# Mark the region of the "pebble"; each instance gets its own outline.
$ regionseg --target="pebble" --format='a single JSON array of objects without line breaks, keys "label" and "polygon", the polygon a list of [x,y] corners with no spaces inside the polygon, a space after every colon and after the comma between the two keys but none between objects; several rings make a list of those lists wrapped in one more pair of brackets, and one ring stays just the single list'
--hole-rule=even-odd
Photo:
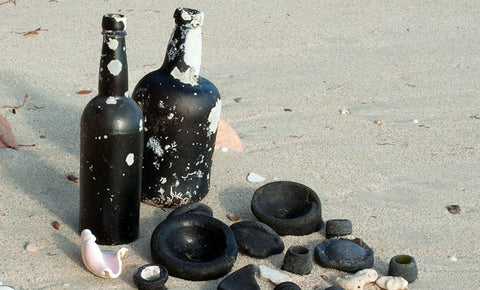
[{"label": "pebble", "polygon": [[34,253],[35,252],[38,250],[38,247],[32,243],[30,242],[26,244],[25,249],[28,252]]},{"label": "pebble", "polygon": [[408,281],[401,277],[385,276],[383,276],[376,280],[376,282],[377,286],[383,289],[392,290],[400,290],[407,289],[408,285]]},{"label": "pebble", "polygon": [[60,228],[60,223],[58,221],[54,221],[52,225],[53,225],[54,229],[59,230]]},{"label": "pebble", "polygon": [[417,119],[413,119],[412,121],[413,123],[418,124],[419,122],[419,120]]},{"label": "pebble", "polygon": [[249,256],[257,258],[265,258],[275,254],[283,253],[284,247],[284,243],[276,232],[272,228],[265,224],[258,221],[243,221],[232,224],[231,228],[234,234],[240,251]]},{"label": "pebble", "polygon": [[359,271],[352,275],[347,275],[344,277],[339,277],[335,280],[337,284],[347,290],[362,290],[367,283],[375,282],[378,277],[378,273],[373,269],[365,269],[360,271]]},{"label": "pebble", "polygon": [[217,290],[242,290],[246,289],[257,290],[261,290],[255,278],[256,274],[258,271],[258,267],[252,264],[250,264],[234,272],[226,277],[218,286]]},{"label": "pebble", "polygon": [[247,181],[254,183],[257,182],[262,182],[266,180],[266,178],[257,174],[253,172],[250,172],[247,176]]},{"label": "pebble", "polygon": [[229,150],[227,147],[223,146],[221,146],[220,149],[222,152],[228,152]]},{"label": "pebble", "polygon": [[340,111],[341,114],[350,114],[350,111],[346,108],[342,108]]},{"label": "pebble", "polygon": [[68,180],[73,182],[74,183],[78,184],[79,182],[79,178],[73,175],[68,175],[67,178]]},{"label": "pebble", "polygon": [[459,214],[461,210],[459,205],[449,205],[446,207],[449,212],[449,213],[454,214]]},{"label": "pebble", "polygon": [[259,266],[260,271],[260,275],[261,277],[270,281],[276,285],[281,284],[279,283],[287,282],[291,281],[291,278],[287,275],[276,270],[275,270],[263,265]]},{"label": "pebble", "polygon": [[235,222],[239,220],[240,219],[236,216],[232,214],[228,214],[227,217],[230,221],[234,221]]},{"label": "pebble", "polygon": [[455,257],[457,256],[451,255],[453,256],[448,256],[449,261],[453,262],[457,262],[459,260]]},{"label": "pebble", "polygon": [[347,272],[354,273],[364,269],[371,268],[374,263],[374,252],[364,241],[358,238],[352,240],[341,238],[339,239],[328,239],[321,243],[315,247],[315,258],[318,263],[325,268],[331,268]]}]

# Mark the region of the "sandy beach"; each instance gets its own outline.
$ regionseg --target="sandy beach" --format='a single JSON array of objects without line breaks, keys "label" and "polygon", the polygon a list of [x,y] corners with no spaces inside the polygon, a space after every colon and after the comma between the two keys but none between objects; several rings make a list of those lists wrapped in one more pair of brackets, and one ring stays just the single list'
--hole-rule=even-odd
[{"label": "sandy beach", "polygon": [[[127,18],[127,45],[130,93],[143,75],[160,67],[174,23],[172,16],[175,8],[182,6],[199,9],[205,13],[201,74],[216,85],[222,96],[222,118],[235,129],[244,144],[245,152],[214,152],[210,190],[203,202],[212,207],[215,217],[229,225],[228,213],[242,220],[256,220],[249,207],[254,190],[273,180],[297,181],[315,190],[322,203],[323,220],[349,218],[353,224],[353,235],[364,240],[375,252],[375,270],[386,276],[390,259],[397,254],[414,255],[418,266],[418,278],[408,289],[480,289],[480,53],[480,5],[474,1],[237,1],[20,1],[0,5],[0,114],[7,119],[20,146],[18,150],[0,148],[0,282],[18,289],[134,289],[132,276],[140,266],[151,263],[150,238],[154,229],[172,210],[141,204],[140,238],[127,246],[122,276],[111,280],[95,277],[83,265],[80,251],[79,220],[79,185],[67,179],[68,175],[79,176],[80,117],[85,106],[97,93],[99,60],[102,42],[101,21],[103,13],[122,12]],[[234,271],[248,264],[263,265],[280,270],[286,249],[299,244],[313,248],[325,239],[323,231],[305,236],[283,236],[285,252],[263,259],[255,259],[239,253]],[[323,268],[315,263],[311,274],[302,276],[284,272],[303,289],[323,289],[332,285],[335,278],[347,273]],[[215,289],[221,280],[194,282],[170,277],[166,285],[170,289]],[[245,179],[251,171],[266,178],[265,182],[251,183]],[[275,285],[258,278],[261,289],[273,289]],[[447,205],[459,205],[461,211],[454,215],[447,210]],[[26,244],[35,245],[36,251],[26,251]],[[106,250],[116,250],[119,246],[101,246]],[[90,94],[76,94],[83,90],[91,90]],[[54,220],[60,224],[58,230],[53,227]]]}]

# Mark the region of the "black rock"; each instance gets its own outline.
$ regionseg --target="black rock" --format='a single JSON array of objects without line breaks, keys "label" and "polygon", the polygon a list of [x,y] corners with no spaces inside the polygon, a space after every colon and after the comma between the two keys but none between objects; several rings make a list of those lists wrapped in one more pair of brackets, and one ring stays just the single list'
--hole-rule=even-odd
[{"label": "black rock", "polygon": [[166,268],[161,265],[152,264],[148,264],[140,267],[134,275],[133,278],[135,284],[139,290],[159,290],[166,289],[164,285],[168,279],[168,272]]},{"label": "black rock", "polygon": [[178,207],[168,214],[167,219],[171,217],[180,215],[184,214],[188,214],[192,213],[208,215],[209,216],[213,216],[213,212],[211,208],[208,206],[204,204],[196,202],[184,205]]},{"label": "black rock", "polygon": [[350,220],[346,219],[333,219],[327,221],[325,230],[327,239],[334,237],[343,236],[352,234],[352,223]]},{"label": "black rock", "polygon": [[310,250],[306,247],[301,245],[295,245],[297,246],[292,246],[288,249],[283,261],[282,269],[283,269],[292,273],[302,275],[306,275],[310,273],[313,267],[312,262],[312,254]]},{"label": "black rock", "polygon": [[319,198],[313,190],[302,184],[294,182],[284,181],[278,181],[269,183],[257,189],[254,194],[251,203],[251,209],[253,213],[259,220],[273,228],[279,235],[307,235],[319,230],[323,227],[323,222],[321,212],[321,203]]},{"label": "black rock", "polygon": [[210,216],[199,214],[182,214],[184,215],[174,216],[165,220],[157,226],[152,235],[151,242],[151,253],[154,263],[163,265],[167,268],[170,275],[176,277],[194,281],[216,279],[225,275],[231,270],[237,258],[238,248],[233,232],[226,224]]},{"label": "black rock", "polygon": [[273,289],[276,290],[301,290],[301,288],[296,284],[292,282],[283,282],[279,284]]},{"label": "black rock", "polygon": [[261,290],[255,278],[258,272],[258,267],[252,264],[250,264],[234,272],[225,278],[218,286],[217,290]]},{"label": "black rock", "polygon": [[284,243],[276,232],[266,224],[256,221],[243,221],[232,224],[231,228],[234,234],[240,251],[249,256],[257,258],[265,258],[275,254],[283,253],[284,247]]},{"label": "black rock", "polygon": [[374,265],[374,252],[367,244],[357,237],[355,240],[343,239],[328,239],[315,247],[315,259],[322,267],[336,269],[347,272],[353,273],[363,269],[370,268]]},{"label": "black rock", "polygon": [[327,288],[323,289],[326,290],[344,290],[344,288],[340,286],[336,285],[332,285],[334,286],[331,286]]},{"label": "black rock", "polygon": [[390,260],[388,274],[390,276],[402,277],[410,283],[417,279],[418,272],[416,262],[413,256],[407,255],[397,255]]}]

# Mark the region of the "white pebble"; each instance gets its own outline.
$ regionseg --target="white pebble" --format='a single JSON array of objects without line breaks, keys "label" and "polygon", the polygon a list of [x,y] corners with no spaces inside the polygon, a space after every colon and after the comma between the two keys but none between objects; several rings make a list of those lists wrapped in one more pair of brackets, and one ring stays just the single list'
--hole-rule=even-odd
[{"label": "white pebble", "polygon": [[262,182],[266,180],[266,178],[257,174],[253,172],[250,172],[247,176],[247,181],[252,182]]},{"label": "white pebble", "polygon": [[129,167],[130,166],[134,163],[134,155],[133,153],[129,153],[126,158],[125,161]]},{"label": "white pebble", "polygon": [[365,269],[359,271],[354,274],[350,275],[346,275],[345,277],[339,277],[335,280],[337,284],[347,290],[362,290],[365,284],[377,281],[378,273],[373,269]]},{"label": "white pebble", "polygon": [[455,257],[457,256],[451,255],[453,256],[448,256],[449,261],[453,262],[457,262],[459,260]]},{"label": "white pebble", "polygon": [[414,119],[411,121],[415,124],[418,124],[419,122],[419,120],[418,119]]},{"label": "white pebble", "polygon": [[376,282],[377,286],[383,289],[392,290],[400,290],[407,289],[408,285],[408,281],[407,281],[402,277],[384,276],[379,278]]},{"label": "white pebble", "polygon": [[260,276],[265,279],[269,280],[276,285],[280,284],[281,283],[291,281],[290,277],[287,275],[276,270],[275,270],[263,265],[259,265],[260,272]]},{"label": "white pebble", "polygon": [[25,249],[27,252],[31,252],[32,253],[37,251],[38,249],[38,247],[32,243],[27,243],[25,247]]},{"label": "white pebble", "polygon": [[229,150],[227,147],[221,146],[221,148],[220,148],[222,152],[228,152]]},{"label": "white pebble", "polygon": [[340,111],[341,114],[350,114],[350,111],[346,108],[342,108]]}]

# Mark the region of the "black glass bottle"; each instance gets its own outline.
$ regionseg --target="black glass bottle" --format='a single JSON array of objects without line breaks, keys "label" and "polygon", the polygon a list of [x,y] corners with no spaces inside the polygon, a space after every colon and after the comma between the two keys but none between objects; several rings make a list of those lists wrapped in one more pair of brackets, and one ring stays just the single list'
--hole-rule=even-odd
[{"label": "black glass bottle", "polygon": [[126,30],[126,17],[119,14],[105,14],[102,21],[103,33],[103,45],[100,63],[98,95],[89,102],[84,110],[81,120],[80,157],[80,231],[87,228],[95,235],[99,244],[108,245],[123,244],[131,242],[138,238],[139,230],[139,217],[141,182],[141,167],[143,148],[143,119],[141,110],[133,99],[128,96],[128,72],[125,42]]},{"label": "black glass bottle", "polygon": [[220,95],[216,87],[208,80],[199,76],[201,59],[202,37],[201,28],[204,16],[201,11],[185,8],[177,8],[174,15],[176,25],[168,45],[163,65],[159,69],[148,74],[141,79],[135,88],[132,96],[142,109],[144,116],[145,129],[142,192],[142,201],[161,207],[172,207],[201,200],[209,191],[211,164],[221,107]]}]

